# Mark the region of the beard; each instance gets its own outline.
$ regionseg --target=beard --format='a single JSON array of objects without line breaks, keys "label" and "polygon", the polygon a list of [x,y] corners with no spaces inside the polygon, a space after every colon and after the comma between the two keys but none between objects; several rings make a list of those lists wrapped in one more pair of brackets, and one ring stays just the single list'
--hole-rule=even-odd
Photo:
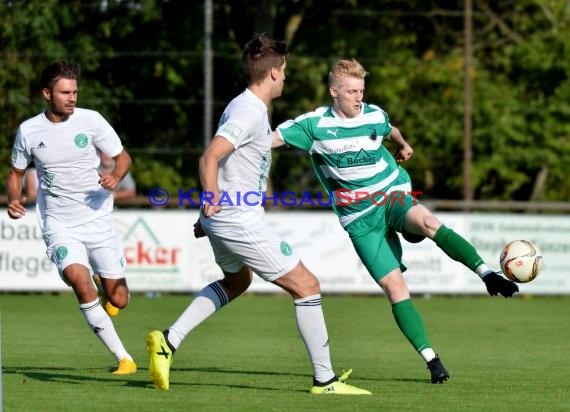
[{"label": "beard", "polygon": [[51,102],[49,106],[49,111],[54,115],[59,118],[66,119],[75,112],[74,111],[75,106],[69,107],[65,107],[65,105],[58,105],[52,102]]}]

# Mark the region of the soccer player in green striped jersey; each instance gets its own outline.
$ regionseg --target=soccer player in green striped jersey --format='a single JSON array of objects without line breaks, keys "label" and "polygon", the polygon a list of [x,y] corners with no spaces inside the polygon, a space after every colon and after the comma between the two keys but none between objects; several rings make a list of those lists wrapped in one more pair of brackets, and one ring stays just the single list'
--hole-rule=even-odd
[{"label": "soccer player in green striped jersey", "polygon": [[[357,60],[338,60],[329,72],[329,91],[333,99],[332,106],[322,107],[279,125],[273,136],[273,148],[286,144],[305,151],[310,155],[315,174],[323,186],[333,197],[333,210],[338,216],[341,224],[348,233],[357,253],[371,275],[383,290],[392,306],[392,311],[396,322],[405,336],[427,363],[433,383],[441,383],[449,378],[449,374],[430,344],[421,318],[411,301],[410,294],[402,274],[406,269],[402,262],[402,250],[397,231],[410,242],[419,242],[428,236],[451,258],[464,264],[481,277],[491,295],[499,294],[510,298],[518,289],[517,285],[501,276],[488,267],[471,244],[458,234],[444,225],[424,206],[419,202],[412,191],[409,175],[399,164],[412,156],[413,150],[396,127],[391,125],[387,113],[377,106],[363,102],[366,71]],[[391,140],[398,148],[394,157],[382,144],[384,140]]]}]

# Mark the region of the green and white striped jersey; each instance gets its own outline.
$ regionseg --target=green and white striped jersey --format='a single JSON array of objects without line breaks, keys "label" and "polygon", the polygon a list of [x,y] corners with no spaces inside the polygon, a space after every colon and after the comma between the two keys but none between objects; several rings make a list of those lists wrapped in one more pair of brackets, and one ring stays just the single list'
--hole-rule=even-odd
[{"label": "green and white striped jersey", "polygon": [[[377,106],[363,103],[361,114],[353,118],[340,118],[331,107],[322,107],[281,124],[277,129],[285,143],[309,153],[315,173],[326,191],[333,196],[332,206],[344,228],[356,219],[367,214],[394,190],[398,188],[399,167],[391,153],[382,145],[383,139],[390,134],[392,128],[387,114]],[[363,199],[367,193],[369,199]]]}]

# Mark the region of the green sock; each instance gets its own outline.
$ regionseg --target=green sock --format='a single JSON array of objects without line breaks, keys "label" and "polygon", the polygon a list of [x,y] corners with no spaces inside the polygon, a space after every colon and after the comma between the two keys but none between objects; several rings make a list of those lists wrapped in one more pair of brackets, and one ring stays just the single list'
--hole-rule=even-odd
[{"label": "green sock", "polygon": [[422,319],[412,303],[411,298],[392,304],[392,311],[396,322],[400,329],[408,340],[418,352],[431,347],[425,331]]},{"label": "green sock", "polygon": [[450,257],[450,258],[463,264],[476,273],[476,268],[485,263],[484,262],[475,249],[467,240],[444,225],[442,225],[436,233],[433,239],[437,246]]}]

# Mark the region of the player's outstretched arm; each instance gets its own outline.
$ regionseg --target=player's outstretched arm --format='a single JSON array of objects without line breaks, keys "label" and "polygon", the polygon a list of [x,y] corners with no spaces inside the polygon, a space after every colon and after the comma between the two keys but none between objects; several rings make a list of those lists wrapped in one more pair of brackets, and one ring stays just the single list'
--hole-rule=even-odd
[{"label": "player's outstretched arm", "polygon": [[500,294],[506,298],[512,297],[515,293],[519,291],[517,284],[507,279],[495,272],[491,272],[483,277],[482,279],[486,286],[488,292],[491,296],[495,296]]}]

